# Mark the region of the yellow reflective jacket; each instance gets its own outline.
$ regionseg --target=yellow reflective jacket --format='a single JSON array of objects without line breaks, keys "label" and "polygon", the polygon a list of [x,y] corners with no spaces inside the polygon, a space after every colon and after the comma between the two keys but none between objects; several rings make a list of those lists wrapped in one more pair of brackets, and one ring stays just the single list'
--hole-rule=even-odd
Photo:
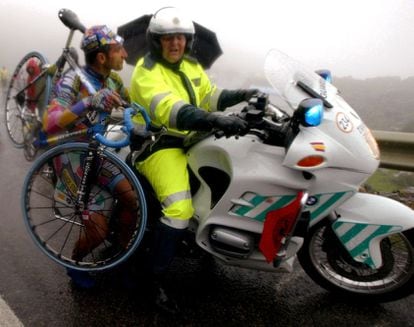
[{"label": "yellow reflective jacket", "polygon": [[[130,94],[132,101],[136,102],[145,107],[155,125],[159,127],[163,126],[167,128],[169,135],[182,136],[188,132],[177,129],[176,120],[178,111],[184,106],[191,104],[197,107],[211,112],[217,110],[217,104],[221,90],[211,83],[207,75],[199,63],[190,58],[186,57],[182,60],[178,72],[155,61],[148,55],[139,60],[132,74],[130,89]],[[135,116],[134,121],[138,123],[142,123],[141,119]],[[190,86],[186,88],[186,83]]]}]

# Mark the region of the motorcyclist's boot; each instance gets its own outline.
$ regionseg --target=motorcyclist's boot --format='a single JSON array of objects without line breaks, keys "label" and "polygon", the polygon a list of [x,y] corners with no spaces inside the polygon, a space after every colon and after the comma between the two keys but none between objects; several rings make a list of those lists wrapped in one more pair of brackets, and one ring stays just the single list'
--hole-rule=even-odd
[{"label": "motorcyclist's boot", "polygon": [[153,289],[153,293],[155,305],[162,310],[171,314],[176,314],[180,312],[178,306],[167,289],[165,281],[165,276],[170,265],[176,253],[178,245],[184,235],[185,229],[176,229],[159,222],[154,233],[154,243],[152,261]]},{"label": "motorcyclist's boot", "polygon": [[85,271],[81,271],[70,268],[66,268],[66,272],[67,274],[71,279],[75,287],[81,289],[85,289],[85,290],[94,288],[96,285],[96,281],[89,273]]}]

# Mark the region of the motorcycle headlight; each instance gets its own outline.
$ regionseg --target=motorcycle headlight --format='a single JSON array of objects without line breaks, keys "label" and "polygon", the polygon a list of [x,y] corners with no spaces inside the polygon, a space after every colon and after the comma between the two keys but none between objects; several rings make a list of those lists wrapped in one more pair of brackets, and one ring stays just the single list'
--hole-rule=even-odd
[{"label": "motorcycle headlight", "polygon": [[302,125],[306,127],[314,127],[320,125],[323,119],[323,115],[324,109],[322,100],[313,98],[309,98],[302,101],[299,105],[298,109],[295,111],[294,116],[299,122]]}]

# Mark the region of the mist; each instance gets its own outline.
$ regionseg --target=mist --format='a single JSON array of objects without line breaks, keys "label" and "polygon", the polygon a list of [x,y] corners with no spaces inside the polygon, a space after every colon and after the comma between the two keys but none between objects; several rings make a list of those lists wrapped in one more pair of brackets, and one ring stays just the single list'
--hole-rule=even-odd
[{"label": "mist", "polygon": [[[115,2],[100,2],[99,7],[95,1],[88,2],[77,0],[44,0],[36,3],[26,0],[0,0],[0,38],[2,42],[2,50],[0,54],[0,66],[5,65],[11,72],[22,57],[29,51],[37,50],[46,56],[49,61],[55,61],[66,41],[68,30],[56,16],[60,8],[68,8],[77,13],[81,21],[87,26],[98,24],[106,24],[115,30],[120,26],[144,14],[149,14],[166,5],[173,5],[185,10],[194,20],[216,32],[224,53],[216,62],[210,71],[210,75],[225,79],[230,87],[249,76],[261,74],[265,55],[272,48],[277,48],[314,69],[326,68],[331,70],[335,76],[350,76],[361,79],[385,76],[397,76],[404,79],[414,75],[414,6],[414,2],[407,0],[358,0],[339,1],[315,0],[310,2],[305,0],[279,1],[257,0],[253,3],[242,3],[224,2],[219,5],[202,5],[195,1],[173,0],[166,2],[162,0],[155,0],[151,2],[129,2],[122,0]],[[121,74],[128,85],[132,70],[131,66],[126,65]],[[81,35],[77,32],[71,45],[79,47]]]}]

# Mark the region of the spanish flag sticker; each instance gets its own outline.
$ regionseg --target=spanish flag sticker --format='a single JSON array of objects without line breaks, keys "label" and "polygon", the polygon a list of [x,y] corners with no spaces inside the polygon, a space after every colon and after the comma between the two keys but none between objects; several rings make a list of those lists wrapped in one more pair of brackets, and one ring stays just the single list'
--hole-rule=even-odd
[{"label": "spanish flag sticker", "polygon": [[326,148],[323,142],[312,142],[310,143],[314,150],[317,151],[321,152],[325,152],[325,148]]}]

